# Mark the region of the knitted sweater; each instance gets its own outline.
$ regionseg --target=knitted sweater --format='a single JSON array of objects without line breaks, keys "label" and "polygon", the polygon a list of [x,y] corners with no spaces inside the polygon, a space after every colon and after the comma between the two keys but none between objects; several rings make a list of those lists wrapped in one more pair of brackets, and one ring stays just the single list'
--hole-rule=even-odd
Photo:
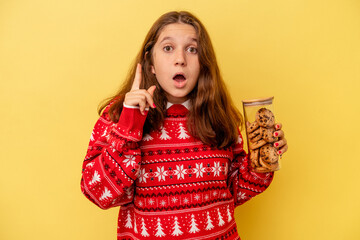
[{"label": "knitted sweater", "polygon": [[243,148],[243,140],[239,132],[238,142],[234,146],[224,149],[218,149],[205,144],[198,139],[190,135],[187,128],[187,116],[188,110],[182,105],[177,104],[172,106],[167,110],[165,119],[159,132],[155,130],[143,136],[143,126],[147,115],[142,115],[138,109],[124,107],[118,123],[111,122],[106,109],[97,122],[92,133],[88,150],[83,165],[81,184],[82,191],[86,197],[102,209],[106,209],[117,206],[121,206],[118,218],[118,231],[117,239],[191,239],[196,240],[219,239],[240,239],[238,234],[234,217],[234,208],[262,192],[268,187],[273,178],[273,173],[254,173],[250,171],[248,158]]}]

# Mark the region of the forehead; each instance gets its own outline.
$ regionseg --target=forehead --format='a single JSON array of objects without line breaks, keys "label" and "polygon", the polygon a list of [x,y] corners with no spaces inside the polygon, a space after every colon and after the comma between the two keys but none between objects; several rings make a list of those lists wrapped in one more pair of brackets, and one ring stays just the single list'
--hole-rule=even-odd
[{"label": "forehead", "polygon": [[158,40],[160,42],[167,39],[172,40],[189,40],[193,41],[193,40],[197,41],[197,34],[195,29],[192,25],[181,23],[173,23],[165,26],[160,33]]}]

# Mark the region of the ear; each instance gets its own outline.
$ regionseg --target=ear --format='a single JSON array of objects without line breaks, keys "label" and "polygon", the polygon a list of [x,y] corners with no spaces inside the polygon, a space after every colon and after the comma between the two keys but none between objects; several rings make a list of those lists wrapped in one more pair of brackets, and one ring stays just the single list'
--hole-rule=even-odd
[{"label": "ear", "polygon": [[[151,71],[155,76],[156,72],[155,74],[155,69],[153,65],[151,65]],[[145,58],[146,58],[149,52],[147,50],[145,53]]]},{"label": "ear", "polygon": [[151,71],[153,74],[157,74],[155,72],[155,69],[153,65],[151,65]]}]

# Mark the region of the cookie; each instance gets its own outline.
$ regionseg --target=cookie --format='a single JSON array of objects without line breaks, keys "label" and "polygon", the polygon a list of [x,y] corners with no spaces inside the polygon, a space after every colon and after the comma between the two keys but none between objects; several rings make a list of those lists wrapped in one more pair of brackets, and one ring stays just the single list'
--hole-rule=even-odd
[{"label": "cookie", "polygon": [[250,143],[250,149],[253,150],[261,147],[267,143],[265,140],[261,139],[260,140],[253,143]]},{"label": "cookie", "polygon": [[254,168],[260,166],[258,161],[259,159],[259,149],[256,149],[250,152],[250,158],[252,165],[253,163],[252,167]]},{"label": "cookie", "polygon": [[270,171],[268,168],[262,167],[256,167],[258,168],[254,168],[254,172],[261,173],[266,173]]},{"label": "cookie", "polygon": [[264,161],[268,163],[274,163],[278,161],[278,156],[276,148],[274,147],[270,144],[266,144],[260,148],[260,156],[262,159]]},{"label": "cookie", "polygon": [[270,168],[262,167],[257,167],[253,168],[254,170],[254,172],[260,173],[264,173],[273,172],[279,170],[279,164],[277,163],[275,164],[271,164],[271,167]]},{"label": "cookie", "polygon": [[259,126],[257,122],[258,121],[255,121],[251,123],[248,122],[247,127],[247,133],[251,133],[257,129],[259,128]]},{"label": "cookie", "polygon": [[274,132],[275,132],[275,128],[274,127],[270,128],[268,128],[260,127],[260,133],[262,138],[269,143],[272,143],[278,140],[278,138],[273,136]]},{"label": "cookie", "polygon": [[271,144],[278,141],[278,137],[274,137],[273,135],[275,131],[275,118],[273,113],[268,109],[264,108],[260,108],[257,112],[255,116],[255,121],[251,123],[249,122],[246,123],[246,131],[247,133],[250,152],[250,164],[254,172],[265,173],[274,171],[279,170],[280,166],[278,161],[279,157],[277,153],[277,149]]},{"label": "cookie", "polygon": [[277,162],[272,164],[271,165],[271,166],[269,170],[270,171],[276,171],[280,169],[280,167],[279,162]]},{"label": "cookie", "polygon": [[255,169],[256,167],[256,165],[252,162],[250,162],[251,168],[251,169]]},{"label": "cookie", "polygon": [[256,129],[258,130],[253,131],[253,132],[248,134],[249,139],[251,139],[260,134],[260,128]]},{"label": "cookie", "polygon": [[264,108],[260,108],[256,114],[255,116],[256,120],[259,125],[259,126],[267,128],[273,127],[275,124],[275,118],[273,113],[268,109]]},{"label": "cookie", "polygon": [[262,157],[259,158],[259,162],[262,168],[263,167],[264,167],[268,169],[272,169],[270,168],[272,167],[270,163],[266,162],[262,159]]},{"label": "cookie", "polygon": [[252,142],[255,142],[261,139],[262,139],[262,138],[261,134],[259,134],[249,140]]}]

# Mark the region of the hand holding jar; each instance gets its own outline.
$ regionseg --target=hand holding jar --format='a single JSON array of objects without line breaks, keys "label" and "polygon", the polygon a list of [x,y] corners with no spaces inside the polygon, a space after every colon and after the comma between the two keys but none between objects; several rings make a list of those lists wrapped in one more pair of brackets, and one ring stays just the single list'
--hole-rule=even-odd
[{"label": "hand holding jar", "polygon": [[283,124],[275,122],[275,117],[273,113],[273,107],[272,103],[274,96],[269,98],[249,100],[244,100],[243,103],[246,126],[246,132],[248,145],[249,155],[251,163],[251,166],[254,172],[272,172],[280,169],[280,163],[279,158],[281,158],[282,154],[287,151],[288,147],[287,142],[284,136],[284,133],[281,129]]}]

